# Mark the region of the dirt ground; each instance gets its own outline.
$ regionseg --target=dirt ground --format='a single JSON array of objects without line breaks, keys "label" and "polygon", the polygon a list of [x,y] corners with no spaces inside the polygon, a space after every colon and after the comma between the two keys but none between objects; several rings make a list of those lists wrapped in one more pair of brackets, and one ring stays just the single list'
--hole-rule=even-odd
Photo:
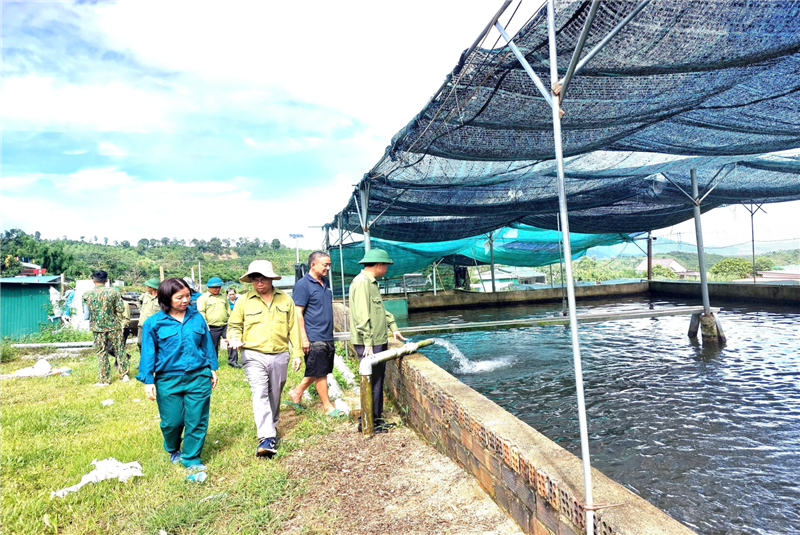
[{"label": "dirt ground", "polygon": [[400,427],[366,440],[356,430],[355,423],[343,423],[320,443],[298,451],[283,461],[291,476],[307,479],[309,486],[300,499],[274,504],[275,513],[295,512],[293,518],[283,524],[281,534],[311,533],[326,534],[456,534],[509,535],[522,533],[514,522],[499,508],[479,486],[476,480],[452,461],[427,444],[409,428]]}]

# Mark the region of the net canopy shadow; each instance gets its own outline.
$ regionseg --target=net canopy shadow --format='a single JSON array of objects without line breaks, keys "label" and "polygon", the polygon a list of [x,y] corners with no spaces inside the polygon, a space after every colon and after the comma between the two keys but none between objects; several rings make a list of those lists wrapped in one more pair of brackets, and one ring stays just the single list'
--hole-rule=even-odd
[{"label": "net canopy shadow", "polygon": [[[561,103],[564,163],[570,231],[581,233],[622,234],[648,231],[676,224],[693,217],[689,169],[696,169],[703,212],[728,204],[781,202],[800,199],[800,120],[800,1],[682,1],[652,0],[571,78],[568,94]],[[514,224],[550,229],[558,229],[558,192],[551,108],[508,46],[492,46],[483,34],[483,45],[469,48],[422,111],[394,136],[384,155],[359,183],[350,201],[329,227],[361,234],[366,221],[371,237],[414,244],[469,238]],[[566,73],[592,4],[586,1],[556,1],[555,22],[559,77]],[[547,19],[544,10],[538,11],[512,40],[540,77],[549,69]],[[587,34],[585,50],[590,50],[640,4],[632,1],[602,0]]]}]

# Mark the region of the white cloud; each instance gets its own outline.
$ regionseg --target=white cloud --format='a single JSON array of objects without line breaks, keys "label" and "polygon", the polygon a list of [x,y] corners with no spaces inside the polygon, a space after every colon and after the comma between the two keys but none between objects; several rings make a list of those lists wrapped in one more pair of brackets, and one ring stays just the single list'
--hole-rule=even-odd
[{"label": "white cloud", "polygon": [[[316,248],[322,244],[322,231],[308,228],[328,223],[347,200],[356,180],[354,176],[338,175],[320,187],[280,188],[265,195],[254,195],[254,191],[263,190],[265,181],[258,177],[235,176],[225,180],[181,182],[170,179],[146,181],[113,167],[85,169],[68,175],[38,175],[27,177],[8,177],[21,184],[26,178],[28,186],[38,179],[45,179],[56,185],[59,195],[54,197],[50,188],[23,192],[25,202],[3,202],[3,227],[10,228],[36,229],[48,237],[103,234],[113,240],[134,242],[144,237],[158,239],[165,235],[182,239],[236,238],[246,236],[270,240],[277,238],[289,244],[289,233],[302,233],[307,237],[300,242],[301,247]],[[136,206],[136,214],[133,218],[123,210],[123,206]],[[138,202],[158,196],[160,202]]]},{"label": "white cloud", "polygon": [[98,142],[98,152],[100,155],[119,158],[121,157],[125,157],[129,155],[125,150],[110,142]]},{"label": "white cloud", "polygon": [[319,145],[324,140],[319,137],[288,138],[277,141],[258,141],[249,137],[244,139],[244,144],[252,148],[269,155],[280,155],[309,149]]},{"label": "white cloud", "polygon": [[2,180],[0,180],[0,188],[3,192],[7,193],[15,191],[27,189],[40,179],[49,177],[49,175],[41,173],[25,173],[25,174],[6,176],[2,176]]},{"label": "white cloud", "polygon": [[63,151],[63,154],[68,155],[80,155],[85,154],[89,151],[85,150],[71,150],[67,151]]},{"label": "white cloud", "polygon": [[3,117],[3,128],[7,131],[99,131],[140,132],[169,131],[174,125],[165,117],[171,106],[166,97],[158,93],[133,87],[117,80],[101,85],[79,85],[59,81],[53,78],[35,75],[5,77],[0,98],[4,102]]},{"label": "white cloud", "polygon": [[90,168],[81,170],[65,176],[55,176],[53,181],[58,189],[62,190],[67,194],[75,194],[81,192],[91,192],[111,190],[132,182],[135,178],[122,171],[114,167],[108,167],[106,168]]},{"label": "white cloud", "polygon": [[[384,136],[390,136],[408,122],[427,101],[456,63],[462,51],[472,43],[497,9],[494,3],[474,0],[444,1],[365,2],[340,1],[283,2],[229,2],[223,8],[213,2],[195,2],[189,10],[184,2],[163,2],[156,4],[133,2],[104,3],[97,6],[97,22],[106,33],[108,46],[124,51],[144,64],[170,71],[195,75],[213,85],[223,80],[272,101],[276,95],[289,95],[293,100],[341,110],[344,115],[356,117],[362,122],[380,126]],[[521,13],[515,18],[523,22],[528,17]],[[141,28],[147,28],[147,38],[142,37]]]}]

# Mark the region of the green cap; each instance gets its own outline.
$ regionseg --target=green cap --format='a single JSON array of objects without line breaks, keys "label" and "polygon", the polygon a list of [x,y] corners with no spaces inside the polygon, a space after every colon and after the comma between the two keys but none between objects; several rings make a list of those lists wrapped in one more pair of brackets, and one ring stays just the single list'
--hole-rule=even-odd
[{"label": "green cap", "polygon": [[386,251],[381,249],[370,249],[359,262],[359,264],[371,264],[380,263],[393,264],[393,262]]},{"label": "green cap", "polygon": [[145,286],[155,289],[158,289],[160,283],[160,279],[155,277],[149,279],[144,282]]}]

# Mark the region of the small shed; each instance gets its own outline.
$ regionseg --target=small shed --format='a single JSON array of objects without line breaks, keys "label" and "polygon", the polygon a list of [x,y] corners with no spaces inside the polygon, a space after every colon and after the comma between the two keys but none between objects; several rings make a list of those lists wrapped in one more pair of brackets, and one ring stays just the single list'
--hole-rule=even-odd
[{"label": "small shed", "polygon": [[48,306],[50,302],[50,288],[60,284],[60,276],[43,276],[25,276],[0,278],[0,338],[10,337],[14,338],[38,332],[40,324],[48,320]]}]

